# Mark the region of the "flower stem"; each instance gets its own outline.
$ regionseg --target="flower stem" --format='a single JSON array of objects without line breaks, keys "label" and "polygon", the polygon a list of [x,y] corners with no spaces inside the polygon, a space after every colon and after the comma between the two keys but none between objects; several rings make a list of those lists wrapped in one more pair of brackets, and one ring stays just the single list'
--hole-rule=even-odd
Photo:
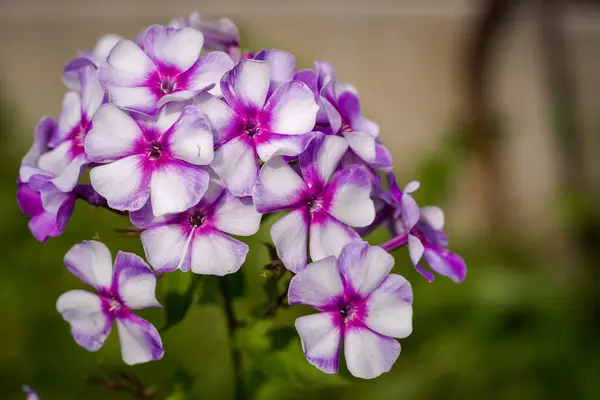
[{"label": "flower stem", "polygon": [[380,247],[390,253],[393,251],[405,246],[408,242],[408,236],[407,232],[397,236],[379,245],[379,247]]},{"label": "flower stem", "polygon": [[227,282],[228,277],[225,276],[218,279],[220,289],[223,299],[225,315],[227,319],[230,344],[232,351],[232,357],[235,386],[235,400],[245,400],[245,395],[244,386],[242,376],[241,354],[235,343],[236,330],[240,325],[239,321],[236,318],[233,303],[233,296]]}]

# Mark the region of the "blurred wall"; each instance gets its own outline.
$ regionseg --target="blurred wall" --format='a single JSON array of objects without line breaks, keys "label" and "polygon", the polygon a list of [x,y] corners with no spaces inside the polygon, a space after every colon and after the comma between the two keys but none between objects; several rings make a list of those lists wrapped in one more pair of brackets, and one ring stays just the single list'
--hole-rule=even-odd
[{"label": "blurred wall", "polygon": [[[172,17],[198,10],[206,17],[228,16],[238,23],[244,43],[254,49],[276,47],[296,52],[300,66],[309,66],[312,60],[328,60],[336,66],[338,78],[354,83],[361,93],[365,113],[381,124],[383,140],[393,152],[397,172],[403,180],[409,179],[418,167],[420,158],[438,146],[440,137],[448,133],[450,124],[464,114],[463,58],[472,23],[482,2],[475,0],[294,0],[290,1],[264,0],[174,1],[137,0],[0,0],[0,82],[2,89],[23,117],[25,126],[33,126],[41,115],[58,115],[64,90],[60,78],[62,67],[80,50],[92,47],[97,37],[107,32],[132,37],[142,28],[153,23],[167,23]],[[547,87],[540,48],[537,15],[526,6],[504,31],[496,54],[493,75],[494,103],[503,119],[509,140],[499,149],[508,186],[510,215],[521,231],[544,240],[555,235],[556,218],[550,209],[556,205],[556,150],[552,139]],[[598,71],[600,59],[600,14],[595,10],[574,10],[564,19],[569,41],[569,56],[576,73],[580,118],[591,140],[588,154],[590,169],[598,171],[594,148],[600,126],[600,85]],[[474,170],[467,166],[449,201],[454,230],[476,234],[481,226],[480,202],[473,187]],[[30,137],[15,138],[23,149],[29,145]]]}]

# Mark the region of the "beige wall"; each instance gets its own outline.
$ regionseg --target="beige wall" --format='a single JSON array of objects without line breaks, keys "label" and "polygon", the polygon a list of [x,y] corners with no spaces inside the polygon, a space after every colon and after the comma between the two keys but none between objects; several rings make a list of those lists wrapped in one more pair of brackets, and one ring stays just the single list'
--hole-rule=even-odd
[{"label": "beige wall", "polygon": [[[366,113],[381,125],[383,139],[393,152],[397,171],[401,177],[408,178],[417,167],[420,157],[437,146],[437,138],[447,132],[449,123],[460,114],[464,103],[460,77],[463,51],[478,0],[336,0],[254,1],[232,0],[209,1],[103,0],[0,0],[0,82],[31,127],[42,114],[58,115],[64,89],[60,81],[61,68],[79,50],[91,47],[98,36],[108,32],[131,36],[148,24],[168,22],[171,17],[198,10],[208,17],[228,16],[237,21],[247,43],[254,47],[277,47],[295,52],[301,64],[307,65],[314,59],[331,61],[336,67],[340,78],[354,83],[360,91]],[[549,210],[555,203],[555,166],[548,114],[547,91],[542,70],[535,14],[525,9],[517,17],[503,39],[495,67],[493,82],[495,102],[510,128],[510,141],[501,150],[509,189],[512,214],[526,232],[551,236],[555,218]],[[600,59],[600,13],[586,11],[572,14],[566,20],[573,64],[577,72],[581,117],[588,132],[600,131],[600,86],[598,70]],[[476,231],[481,219],[473,193],[472,178],[468,168],[451,199],[453,227],[463,231]],[[596,159],[594,149],[590,146],[589,159]]]}]

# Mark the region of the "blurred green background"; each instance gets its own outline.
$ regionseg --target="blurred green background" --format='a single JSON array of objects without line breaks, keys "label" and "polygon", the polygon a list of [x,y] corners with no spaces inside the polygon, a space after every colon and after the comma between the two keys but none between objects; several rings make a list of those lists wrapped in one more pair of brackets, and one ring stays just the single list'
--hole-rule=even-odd
[{"label": "blurred green background", "polygon": [[[600,127],[600,104],[597,74],[600,32],[589,30],[590,20],[565,20],[555,2],[539,2],[538,7],[524,7],[522,1],[459,1],[456,8],[431,0],[427,9],[413,1],[401,2],[408,8],[380,0],[367,4],[354,1],[321,7],[308,1],[289,9],[270,1],[207,3],[174,2],[172,9],[157,1],[146,3],[152,11],[140,13],[142,2],[121,3],[108,1],[104,9],[90,3],[25,1],[2,3],[0,33],[15,35],[13,42],[3,39],[0,84],[0,246],[1,254],[0,305],[3,315],[0,325],[0,399],[22,399],[21,384],[36,388],[43,399],[128,399],[129,395],[90,384],[90,378],[114,380],[120,372],[131,371],[145,386],[155,389],[155,399],[233,399],[232,347],[242,353],[244,384],[250,399],[330,398],[361,399],[600,399],[600,330],[598,172],[596,165]],[[118,249],[143,254],[139,239],[115,233],[130,226],[126,218],[78,203],[65,235],[42,244],[34,240],[15,201],[17,166],[30,145],[36,120],[43,114],[58,115],[61,100],[60,69],[78,50],[93,46],[94,38],[107,31],[132,36],[147,24],[168,22],[168,18],[197,9],[215,17],[227,14],[238,22],[247,48],[278,47],[298,52],[299,66],[309,67],[312,58],[332,60],[342,79],[355,83],[361,92],[366,113],[382,125],[382,140],[393,150],[399,183],[418,178],[423,183],[415,198],[422,204],[437,204],[448,210],[450,248],[463,256],[469,268],[466,281],[460,286],[440,277],[429,285],[411,266],[405,249],[397,251],[395,271],[410,279],[415,294],[413,335],[401,341],[402,353],[392,371],[371,382],[354,379],[344,370],[338,378],[321,374],[305,361],[291,323],[298,316],[312,311],[302,307],[281,309],[274,318],[256,319],[269,301],[264,267],[270,260],[264,245],[273,216],[249,242],[251,249],[241,274],[231,281],[236,315],[245,323],[232,344],[215,278],[198,281],[185,319],[162,335],[166,353],[163,360],[128,369],[121,361],[116,331],[96,354],[77,347],[54,305],[60,293],[84,286],[63,267],[62,258],[71,246],[84,239],[100,238],[115,254]],[[183,296],[192,276],[175,273],[160,281],[158,292],[163,305],[169,291]],[[139,313],[159,327],[165,324],[164,309]],[[558,2],[576,16],[590,13],[577,2]],[[373,245],[388,239],[387,232],[377,231],[368,238]],[[537,54],[532,67],[518,55]]]}]

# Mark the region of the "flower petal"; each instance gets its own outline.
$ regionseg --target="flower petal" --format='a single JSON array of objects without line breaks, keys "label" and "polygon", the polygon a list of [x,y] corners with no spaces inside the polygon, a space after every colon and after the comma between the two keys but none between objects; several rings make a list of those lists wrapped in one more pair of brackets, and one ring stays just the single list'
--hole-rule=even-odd
[{"label": "flower petal", "polygon": [[466,265],[462,257],[447,250],[440,250],[429,248],[425,248],[424,255],[425,258],[430,267],[438,274],[448,277],[455,282],[460,283],[465,279],[467,270]]},{"label": "flower petal", "polygon": [[80,112],[83,117],[89,121],[93,116],[103,102],[105,95],[104,89],[100,84],[98,77],[98,72],[96,67],[91,64],[80,69],[81,83],[81,110]]},{"label": "flower petal", "polygon": [[70,133],[80,124],[82,117],[82,105],[81,96],[78,92],[70,91],[72,92],[67,92],[63,98],[62,109],[61,114],[58,120],[58,129],[50,144],[54,147],[58,146],[61,142],[65,140]]},{"label": "flower petal", "polygon": [[363,117],[359,100],[357,94],[350,91],[345,91],[339,95],[338,102],[338,107],[344,119],[349,123],[353,130],[362,131],[370,134],[376,138],[379,134],[379,128],[377,124]]},{"label": "flower petal", "polygon": [[300,176],[284,161],[282,157],[274,157],[264,164],[262,167],[252,193],[257,210],[262,213],[269,213],[289,209],[299,205],[308,189]]},{"label": "flower petal", "polygon": [[266,162],[274,156],[276,155],[283,156],[296,156],[304,152],[312,139],[314,138],[315,134],[311,132],[303,134],[295,135],[287,135],[263,133],[256,138],[256,144],[257,152],[261,159]]},{"label": "flower petal", "polygon": [[57,126],[53,119],[49,117],[43,117],[36,126],[34,136],[34,143],[27,153],[23,158],[21,162],[22,165],[37,166],[37,164],[39,157],[49,150],[48,144],[56,130]]},{"label": "flower petal", "polygon": [[94,116],[92,122],[92,129],[86,134],[84,145],[85,151],[91,161],[98,162],[106,162],[113,161],[134,154],[135,147],[137,141],[143,138],[143,134],[140,128],[132,118],[128,114],[112,104],[106,104],[101,106]]},{"label": "flower petal", "polygon": [[170,272],[179,268],[184,271],[189,270],[190,266],[190,242],[194,232],[188,233],[184,232],[179,224],[170,224],[168,225],[160,226],[146,230],[141,235],[141,239],[148,262],[153,266],[155,270],[163,272]]},{"label": "flower petal", "polygon": [[58,299],[56,305],[57,309],[62,315],[63,319],[71,324],[71,332],[74,339],[79,345],[89,351],[97,351],[103,345],[111,330],[113,321],[112,317],[106,313],[105,314],[103,301],[98,295],[82,290],[74,290],[62,294]]},{"label": "flower petal", "polygon": [[271,71],[271,83],[270,92],[274,91],[278,87],[285,82],[292,80],[296,69],[296,63],[294,55],[286,51],[273,49],[271,50],[262,50],[254,56],[254,60],[261,60],[266,61],[269,63]]},{"label": "flower petal", "polygon": [[124,109],[147,114],[155,114],[158,108],[159,97],[149,88],[144,86],[132,87],[108,86],[107,89],[110,95],[111,102]]},{"label": "flower petal", "polygon": [[344,286],[338,268],[338,264],[335,257],[331,256],[321,260],[308,264],[305,269],[296,274],[292,279],[289,286],[288,295],[288,301],[290,305],[301,304],[305,304],[321,310],[335,304],[335,300],[344,294]]},{"label": "flower petal", "polygon": [[295,273],[299,272],[307,266],[307,247],[309,223],[310,219],[308,212],[305,208],[299,208],[282,217],[271,227],[270,234],[277,251],[277,254],[284,264],[286,268]]},{"label": "flower petal", "polygon": [[143,363],[154,360],[158,360],[162,358],[164,353],[160,336],[155,327],[147,321],[130,312],[125,312],[117,317],[116,322],[120,340],[122,357],[124,362],[129,365]]},{"label": "flower petal", "polygon": [[104,289],[108,289],[111,287],[113,270],[112,267],[112,258],[108,247],[99,241],[83,241],[83,242],[75,245],[68,251],[64,258],[64,262],[68,270],[80,280],[85,283],[99,290]]},{"label": "flower petal", "polygon": [[242,60],[233,69],[226,73],[221,82],[221,89],[226,102],[240,114],[249,109],[254,110],[261,110],[265,102],[270,82],[270,68],[268,63],[263,61],[249,60]]},{"label": "flower petal", "polygon": [[220,82],[226,72],[230,70],[234,67],[234,63],[226,53],[218,51],[213,51],[204,55],[187,71],[178,78],[185,83],[186,87],[191,90],[203,90],[214,84],[214,88],[209,89],[209,93],[216,96],[222,96]]},{"label": "flower petal", "polygon": [[158,25],[153,25],[147,29],[144,38],[144,49],[148,56],[158,65],[162,65],[176,68],[181,72],[188,70],[198,59],[203,46],[204,40],[202,33],[196,29],[185,27],[181,29],[170,28]]},{"label": "flower petal", "polygon": [[344,343],[345,355],[347,367],[351,374],[359,378],[368,379],[376,378],[383,373],[389,371],[397,359],[400,353],[400,345],[397,340],[380,335],[361,325],[357,324],[346,329],[344,336]]},{"label": "flower petal", "polygon": [[301,339],[302,347],[307,360],[313,365],[323,372],[330,374],[338,373],[339,355],[342,335],[340,327],[335,324],[337,316],[332,313],[319,313],[302,317],[296,319],[295,326]]},{"label": "flower petal", "polygon": [[93,187],[99,194],[106,198],[109,207],[117,210],[128,211],[134,211],[142,208],[147,201],[150,195],[150,174],[144,171],[144,167],[145,155],[136,155],[123,158],[106,165],[94,167],[90,172],[90,180]]},{"label": "flower petal", "polygon": [[216,230],[210,229],[206,229],[200,232],[196,232],[191,244],[191,271],[197,274],[207,274],[223,276],[238,271],[241,266],[244,262],[249,249],[247,245]]},{"label": "flower petal", "polygon": [[166,135],[169,148],[174,157],[194,165],[208,165],[213,161],[214,157],[213,137],[211,128],[208,121],[200,110],[195,106],[187,106],[183,110],[179,118]]},{"label": "flower petal", "polygon": [[163,164],[158,167],[152,172],[151,185],[151,199],[154,216],[159,216],[165,214],[170,214],[184,211],[197,204],[206,191],[209,183],[209,176],[206,171],[198,167],[179,161],[172,161]]},{"label": "flower petal", "polygon": [[126,307],[130,309],[140,309],[152,307],[161,307],[155,296],[156,282],[156,277],[152,271],[142,258],[135,254],[119,251],[115,259],[113,283],[113,293],[118,294]]},{"label": "flower petal", "polygon": [[211,166],[223,182],[224,186],[232,193],[237,196],[247,196],[251,194],[259,172],[256,152],[251,138],[246,135],[242,135],[227,142],[216,151],[214,160]]},{"label": "flower petal", "polygon": [[209,121],[214,129],[214,141],[216,146],[220,146],[224,143],[232,139],[235,135],[237,133],[235,129],[237,121],[235,112],[222,100],[208,93],[204,92],[197,96],[194,100],[194,104],[198,106],[202,112],[204,112]]},{"label": "flower petal", "polygon": [[412,303],[413,295],[410,283],[404,277],[394,274],[390,274],[381,283],[369,296],[365,301],[366,309],[365,325],[372,330],[382,335],[398,338],[404,338],[408,336],[412,333]]},{"label": "flower petal", "polygon": [[52,183],[60,190],[65,193],[72,191],[85,167],[89,162],[89,161],[85,154],[81,154],[69,162],[58,176],[52,179]]},{"label": "flower petal", "polygon": [[370,164],[375,162],[376,158],[376,143],[375,138],[371,135],[365,132],[353,131],[348,132],[343,132],[343,136],[348,142],[349,146],[361,159]]},{"label": "flower petal", "polygon": [[348,146],[347,142],[343,138],[336,136],[331,136],[317,133],[305,151],[300,157],[300,164],[303,176],[307,184],[323,188],[337,167]]},{"label": "flower petal", "polygon": [[356,293],[363,297],[368,296],[388,275],[394,265],[394,258],[387,252],[379,247],[371,246],[365,242],[356,241],[345,246],[340,255],[338,260],[341,272],[346,284],[353,288]]},{"label": "flower petal", "polygon": [[410,233],[408,236],[408,245],[409,255],[413,265],[417,265],[422,257],[424,252],[424,248],[423,244],[420,239]]},{"label": "flower petal", "polygon": [[444,212],[439,207],[435,206],[424,206],[426,207],[421,207],[420,212],[421,219],[434,229],[439,231],[443,230],[445,222]]},{"label": "flower petal", "polygon": [[73,141],[65,141],[53,149],[40,156],[38,163],[39,168],[43,170],[51,173],[54,175],[60,175],[73,159],[72,154]]},{"label": "flower petal", "polygon": [[314,213],[312,219],[310,226],[310,255],[312,260],[319,260],[332,255],[337,257],[340,253],[345,245],[355,240],[359,240],[360,236],[353,230],[346,225],[340,222],[323,212],[319,213]]},{"label": "flower petal", "polygon": [[269,99],[266,104],[261,118],[266,118],[265,129],[272,133],[285,134],[289,135],[306,133],[312,131],[315,125],[316,117],[319,107],[315,101],[313,92],[303,82],[297,81],[291,81],[283,84],[275,91]]},{"label": "flower petal", "polygon": [[356,166],[351,166],[344,169],[334,176],[327,188],[324,197],[326,203],[324,207],[327,212],[340,221],[348,225],[358,227],[365,227],[372,223],[375,217],[375,209],[374,204],[371,198],[371,183],[369,175],[363,168]]},{"label": "flower petal", "polygon": [[109,87],[109,90],[114,87],[132,87],[142,85],[150,74],[155,71],[156,67],[146,54],[137,44],[130,40],[122,39],[114,46],[110,52],[106,63],[100,66],[98,71],[101,84],[105,87]]},{"label": "flower petal", "polygon": [[244,197],[242,198],[236,197],[229,192],[225,190],[215,204],[211,218],[215,227],[221,231],[231,234],[243,236],[249,236],[255,234],[259,228],[262,215],[257,211],[251,197]]},{"label": "flower petal", "polygon": [[405,230],[409,231],[416,225],[420,218],[420,210],[418,205],[412,196],[405,191],[402,195],[401,200],[401,219],[404,226]]},{"label": "flower petal", "polygon": [[155,216],[152,212],[152,205],[150,200],[141,209],[129,213],[130,220],[134,226],[139,228],[146,229],[154,228],[165,225],[171,224],[176,222],[180,216],[179,214],[166,214],[159,216]]}]

